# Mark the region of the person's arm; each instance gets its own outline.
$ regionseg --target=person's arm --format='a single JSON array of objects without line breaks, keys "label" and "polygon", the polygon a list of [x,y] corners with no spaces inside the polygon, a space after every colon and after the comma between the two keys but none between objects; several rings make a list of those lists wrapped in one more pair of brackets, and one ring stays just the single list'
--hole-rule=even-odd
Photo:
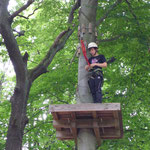
[{"label": "person's arm", "polygon": [[101,67],[102,68],[106,68],[107,66],[107,62],[103,62],[105,63],[94,63],[89,66],[92,68],[95,66]]},{"label": "person's arm", "polygon": [[[92,64],[88,65],[85,66],[85,70],[88,71],[92,68],[90,67],[91,65]],[[91,58],[89,58],[88,60],[89,64],[91,62]]]}]

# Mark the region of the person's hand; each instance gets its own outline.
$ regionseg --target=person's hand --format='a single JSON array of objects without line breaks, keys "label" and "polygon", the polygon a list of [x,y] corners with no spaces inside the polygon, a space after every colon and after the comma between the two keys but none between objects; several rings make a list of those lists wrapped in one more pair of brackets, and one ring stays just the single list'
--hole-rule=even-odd
[{"label": "person's hand", "polygon": [[96,63],[94,63],[90,65],[91,70],[95,65],[96,67]]},{"label": "person's hand", "polygon": [[85,70],[89,71],[90,67],[91,66],[87,65],[85,66]]}]

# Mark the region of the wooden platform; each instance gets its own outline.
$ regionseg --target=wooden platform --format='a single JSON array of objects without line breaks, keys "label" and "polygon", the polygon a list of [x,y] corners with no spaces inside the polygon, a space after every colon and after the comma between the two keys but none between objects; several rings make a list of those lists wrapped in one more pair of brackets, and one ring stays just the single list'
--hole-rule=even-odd
[{"label": "wooden platform", "polygon": [[115,139],[122,138],[123,134],[123,128],[122,121],[121,108],[119,103],[101,103],[103,104],[97,103],[84,103],[80,104],[71,104],[51,105],[48,112],[52,113],[53,117],[53,125],[55,129],[56,127],[56,137],[61,140],[70,140],[74,139],[76,141],[79,129],[85,129],[89,128],[93,129],[98,142],[100,145],[100,139]]}]

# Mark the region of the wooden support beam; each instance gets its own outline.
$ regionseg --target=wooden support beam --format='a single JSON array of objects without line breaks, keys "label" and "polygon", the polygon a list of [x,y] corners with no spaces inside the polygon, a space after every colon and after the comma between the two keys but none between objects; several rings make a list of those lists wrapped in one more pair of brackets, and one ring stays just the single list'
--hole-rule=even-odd
[{"label": "wooden support beam", "polygon": [[[113,130],[112,129],[108,130],[105,130],[105,133],[104,134],[100,134],[102,132],[99,131],[100,136],[101,139],[119,139],[120,137],[120,133],[119,132],[121,131],[117,130]],[[68,130],[58,131],[56,129],[56,137],[59,139],[66,140],[70,140],[74,139],[74,137],[72,133],[70,133],[72,132]],[[95,138],[98,139],[100,138],[96,138],[99,137],[99,135],[97,133],[94,135],[98,136]],[[94,132],[94,133],[98,131],[96,128],[96,126]],[[99,143],[101,142],[100,140]]]},{"label": "wooden support beam", "polygon": [[56,112],[52,112],[53,117],[55,120],[59,120],[59,118]]},{"label": "wooden support beam", "polygon": [[[100,124],[102,124],[105,120],[102,119],[104,118],[99,118],[100,120]],[[102,129],[103,134],[105,131],[103,126]],[[114,124],[114,119],[113,122]],[[110,120],[111,120],[111,119],[110,118]]]},{"label": "wooden support beam", "polygon": [[[59,120],[58,114],[56,112],[52,112],[53,117],[55,120]],[[56,127],[57,132],[58,131],[61,131],[61,128],[60,127]]]},{"label": "wooden support beam", "polygon": [[119,130],[111,129],[107,129],[106,128],[105,133],[101,134],[101,138],[104,139],[119,139],[120,137],[120,131]]},{"label": "wooden support beam", "polygon": [[98,104],[92,103],[86,103],[82,104],[66,104],[54,105],[50,105],[49,110],[51,112],[55,111],[56,112],[83,112],[88,111],[86,112],[90,111],[92,112],[95,111],[102,111],[104,112],[113,111],[117,110],[116,111],[120,110],[120,103],[104,103],[100,104],[96,103]]},{"label": "wooden support beam", "polygon": [[[80,119],[76,120],[76,128],[93,128],[93,119],[89,119],[81,120],[83,119]],[[70,122],[69,122],[65,120],[53,120],[53,124],[54,128],[71,128],[71,126]],[[98,123],[99,128],[106,127],[115,127],[115,123],[113,119],[106,120],[106,119],[101,122],[100,120],[96,119],[96,120]]]},{"label": "wooden support beam", "polygon": [[93,120],[93,127],[94,131],[97,141],[97,142],[100,147],[101,143],[101,139],[100,135],[99,126],[97,120]]},{"label": "wooden support beam", "polygon": [[74,121],[76,118],[76,113],[75,112],[71,112],[71,117]]},{"label": "wooden support beam", "polygon": [[97,117],[97,112],[95,110],[93,113],[92,111],[93,118],[96,119]]},{"label": "wooden support beam", "polygon": [[[119,139],[120,138],[119,131],[120,130],[107,130],[106,129],[105,134],[100,134],[101,141],[97,141],[99,142],[99,145],[102,140],[103,139]],[[70,140],[74,139],[74,137],[72,133],[68,130],[63,130],[65,131],[56,131],[56,136],[58,139],[65,140]],[[96,128],[95,129],[94,133],[98,131]],[[100,136],[99,135],[95,135],[98,136],[95,138],[98,139],[100,138],[96,138]]]},{"label": "wooden support beam", "polygon": [[115,123],[115,128],[118,129],[119,129],[120,125],[119,123],[119,119],[118,112],[116,111],[113,112]]},{"label": "wooden support beam", "polygon": [[72,120],[70,129],[75,141],[76,145],[77,145],[77,132],[76,123],[77,122],[73,121]]}]

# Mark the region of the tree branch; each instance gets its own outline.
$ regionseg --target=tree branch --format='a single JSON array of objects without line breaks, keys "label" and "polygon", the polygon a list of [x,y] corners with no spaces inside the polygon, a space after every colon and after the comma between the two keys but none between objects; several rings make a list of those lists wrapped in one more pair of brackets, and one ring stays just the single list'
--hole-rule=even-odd
[{"label": "tree branch", "polygon": [[35,8],[33,12],[26,17],[28,18],[34,14],[39,8],[40,7],[36,8]]},{"label": "tree branch", "polygon": [[53,44],[50,48],[45,57],[36,67],[31,70],[30,71],[30,77],[32,81],[32,82],[38,77],[42,74],[48,72],[47,69],[47,68],[52,61],[52,60],[56,53],[62,49],[63,49],[64,46],[68,38],[70,37],[74,30],[70,29],[67,30],[62,32],[61,32],[56,39]]},{"label": "tree branch", "polygon": [[77,49],[74,54],[72,59],[70,61],[70,65],[71,67],[72,63],[77,55],[78,51]]},{"label": "tree branch", "polygon": [[26,70],[25,65],[23,61],[22,56],[19,50],[19,48],[17,44],[16,40],[13,34],[13,31],[12,31],[10,23],[8,19],[9,17],[7,10],[8,9],[2,9],[3,5],[0,5],[0,10],[2,10],[2,13],[0,13],[0,23],[1,33],[4,40],[5,45],[7,49],[8,53],[14,67],[14,68],[16,75],[16,82],[19,89],[22,80],[25,80],[25,74]]},{"label": "tree branch", "polygon": [[35,12],[36,11],[40,8],[39,7],[35,9],[34,10],[34,11],[26,17],[27,16],[23,16],[18,14],[17,16],[27,19],[29,19],[29,17],[33,15]]},{"label": "tree branch", "polygon": [[13,31],[17,33],[19,35],[14,36],[16,37],[19,36],[17,37],[24,36],[25,31],[23,30],[19,32],[17,30],[13,29]]},{"label": "tree branch", "polygon": [[48,122],[43,121],[42,122],[28,129],[23,133],[24,135],[36,128],[38,128],[40,126],[41,128],[41,125],[45,125],[46,123],[51,124],[54,122],[52,121],[46,121]]},{"label": "tree branch", "polygon": [[68,19],[68,23],[72,23],[74,16],[73,15],[76,9],[78,9],[80,6],[80,1],[82,0],[77,0],[75,4],[72,8]]},{"label": "tree branch", "polygon": [[2,89],[3,89],[2,85],[4,81],[5,74],[1,74],[3,75],[0,77],[0,95],[1,97]]},{"label": "tree branch", "polygon": [[[137,132],[135,130],[131,129],[126,129],[124,130],[125,134],[127,132]],[[138,128],[140,129],[138,130],[149,131],[149,129],[142,128]]]},{"label": "tree branch", "polygon": [[28,53],[26,51],[23,57],[23,61],[26,66],[27,66],[28,57],[29,57]]},{"label": "tree branch", "polygon": [[21,7],[20,9],[13,13],[10,17],[10,22],[12,22],[15,17],[19,15],[19,13],[20,13],[29,7],[35,0],[28,0],[26,4]]},{"label": "tree branch", "polygon": [[[129,1],[127,0],[125,0],[129,8],[129,10],[135,20],[137,25],[139,28],[139,30],[142,36],[143,33],[140,27],[141,27],[141,26],[139,22],[137,17],[133,11],[132,7]],[[150,41],[146,40],[146,44],[148,49],[149,49],[149,42]]]},{"label": "tree branch", "polygon": [[111,57],[107,62],[107,64],[113,63],[116,59],[115,57]]},{"label": "tree branch", "polygon": [[130,2],[127,0],[125,0],[128,5],[129,9],[129,10],[133,16],[136,21],[138,26],[140,26],[139,22],[138,21],[137,17],[134,13],[131,6]]},{"label": "tree branch", "polygon": [[110,42],[118,39],[122,36],[124,35],[118,35],[118,36],[110,38],[111,39],[102,39],[98,40],[99,43],[104,42]]},{"label": "tree branch", "polygon": [[118,0],[111,6],[110,7],[106,12],[103,17],[98,20],[96,24],[98,27],[104,20],[105,19],[106,19],[110,13],[116,6],[122,2],[122,0]]}]

